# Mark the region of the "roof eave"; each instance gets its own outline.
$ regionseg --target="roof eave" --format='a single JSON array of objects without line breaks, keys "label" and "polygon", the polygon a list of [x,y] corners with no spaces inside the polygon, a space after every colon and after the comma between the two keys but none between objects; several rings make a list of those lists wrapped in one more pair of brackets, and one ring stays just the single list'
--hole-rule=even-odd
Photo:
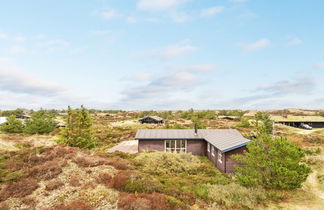
[{"label": "roof eave", "polygon": [[230,147],[231,148],[224,149],[220,151],[223,153],[228,152],[236,149],[247,145],[250,141],[251,142],[250,140],[249,142],[245,142],[245,143]]}]

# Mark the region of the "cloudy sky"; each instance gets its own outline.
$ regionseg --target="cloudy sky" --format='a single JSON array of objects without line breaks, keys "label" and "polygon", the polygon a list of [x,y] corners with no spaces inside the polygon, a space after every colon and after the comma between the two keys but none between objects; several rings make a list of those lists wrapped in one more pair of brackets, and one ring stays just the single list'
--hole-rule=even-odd
[{"label": "cloudy sky", "polygon": [[0,109],[27,108],[64,108],[68,105],[77,106],[83,104],[90,108],[139,110],[164,109],[264,109],[293,108],[324,109],[324,0],[305,0],[291,1],[273,0],[269,1],[251,0],[91,0],[84,1],[74,0],[11,0],[2,2],[0,9]]}]

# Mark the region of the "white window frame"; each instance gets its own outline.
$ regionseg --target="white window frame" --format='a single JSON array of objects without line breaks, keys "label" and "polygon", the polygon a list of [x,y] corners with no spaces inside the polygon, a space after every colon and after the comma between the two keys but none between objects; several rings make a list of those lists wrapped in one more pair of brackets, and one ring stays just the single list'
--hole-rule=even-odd
[{"label": "white window frame", "polygon": [[[164,140],[164,151],[167,152],[173,152],[171,151],[173,148],[175,154],[176,152],[177,154],[177,150],[181,151],[178,153],[182,152],[187,153],[187,140],[180,139],[178,140]],[[184,141],[185,143],[185,147],[183,148],[184,147],[179,147],[178,149],[176,142],[179,141]],[[176,146],[167,148],[167,142],[170,142],[170,146],[172,141],[174,141],[174,145]]]},{"label": "white window frame", "polygon": [[219,149],[218,151],[218,162],[222,163],[222,160],[223,154]]},{"label": "white window frame", "polygon": [[210,143],[208,143],[207,147],[207,151],[210,152]]},{"label": "white window frame", "polygon": [[211,148],[211,155],[214,156],[215,156],[215,149],[213,145]]}]

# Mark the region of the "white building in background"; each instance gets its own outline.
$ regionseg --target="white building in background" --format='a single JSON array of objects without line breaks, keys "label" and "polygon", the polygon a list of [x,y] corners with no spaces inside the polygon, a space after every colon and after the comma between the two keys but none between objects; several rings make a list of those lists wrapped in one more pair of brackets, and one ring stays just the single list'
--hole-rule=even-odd
[{"label": "white building in background", "polygon": [[7,121],[6,117],[0,117],[0,125],[5,124]]}]

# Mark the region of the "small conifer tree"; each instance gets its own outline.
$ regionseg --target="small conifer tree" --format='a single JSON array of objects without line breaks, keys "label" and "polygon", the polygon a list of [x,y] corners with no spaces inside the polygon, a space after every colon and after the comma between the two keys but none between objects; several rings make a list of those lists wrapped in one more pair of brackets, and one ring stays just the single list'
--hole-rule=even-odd
[{"label": "small conifer tree", "polygon": [[61,130],[60,136],[61,136],[58,142],[69,146],[78,147],[86,149],[90,149],[96,146],[97,142],[93,136],[92,127],[92,122],[89,111],[82,106],[81,107],[80,109],[72,110],[69,106],[68,109],[68,114],[66,120],[66,127]]},{"label": "small conifer tree", "polygon": [[7,122],[3,125],[0,126],[0,128],[3,132],[12,133],[22,133],[24,128],[22,121],[18,120],[15,115],[14,116],[13,114],[8,117],[7,118]]}]

